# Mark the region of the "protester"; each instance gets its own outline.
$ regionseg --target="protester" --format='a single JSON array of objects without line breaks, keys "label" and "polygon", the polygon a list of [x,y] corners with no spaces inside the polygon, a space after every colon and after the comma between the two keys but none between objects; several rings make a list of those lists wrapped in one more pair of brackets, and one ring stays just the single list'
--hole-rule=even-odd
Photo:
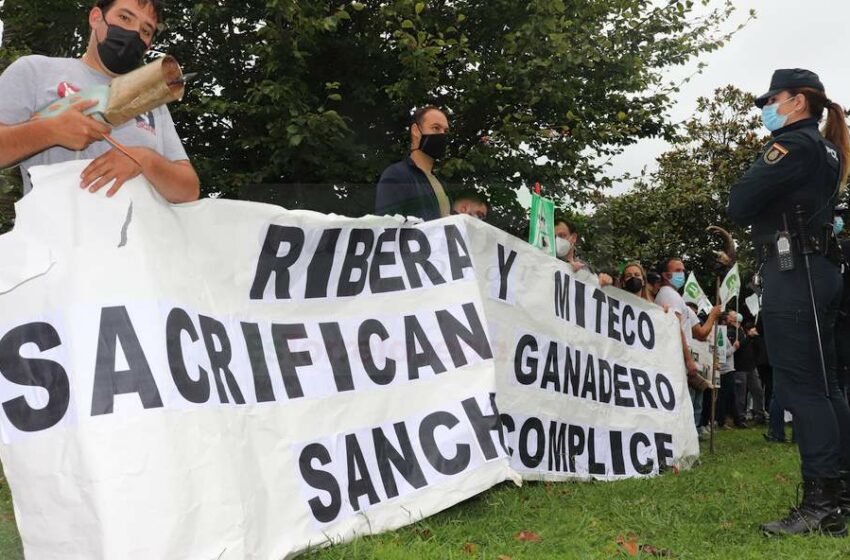
[{"label": "protester", "polygon": [[684,286],[686,275],[683,261],[677,257],[671,257],[662,263],[658,272],[661,279],[662,285],[655,297],[655,304],[666,306],[680,313],[683,319],[683,329],[686,324],[686,336],[702,341],[709,340],[717,319],[721,313],[720,305],[713,307],[704,323],[700,323],[694,312],[690,311],[679,291]]},{"label": "protester", "polygon": [[699,426],[702,409],[703,391],[711,385],[699,375],[688,344],[693,335],[693,328],[700,325],[693,325],[693,319],[682,297],[678,292],[685,284],[684,266],[680,258],[672,257],[665,260],[660,266],[658,271],[662,278],[662,286],[655,298],[656,305],[665,306],[675,313],[680,323],[682,341],[683,355],[687,371],[687,379],[694,412],[695,426]]},{"label": "protester", "polygon": [[741,314],[737,313],[737,320],[733,323],[738,330],[739,334],[740,348],[735,354],[736,372],[736,406],[744,417],[748,412],[747,405],[748,400],[752,399],[752,407],[751,418],[757,424],[765,424],[767,414],[765,410],[764,390],[760,380],[757,368],[757,355],[758,349],[757,338],[757,332],[752,322],[740,325]]},{"label": "protester", "polygon": [[769,409],[772,398],[772,377],[772,369],[769,362],[767,350],[762,334],[763,324],[759,315],[755,324],[748,332],[749,337],[753,341],[759,378],[763,387],[764,397],[764,401]]},{"label": "protester", "polygon": [[[115,128],[84,114],[95,102],[82,100],[60,115],[50,119],[33,118],[34,113],[53,102],[91,87],[109,84],[112,79],[138,67],[150,46],[163,15],[162,0],[98,0],[89,12],[88,22],[91,29],[87,49],[81,58],[52,58],[36,55],[21,57],[11,64],[0,76],[0,164],[5,167],[20,163],[24,194],[32,189],[28,171],[30,167],[79,159],[96,158],[83,170],[80,187],[95,193],[112,182],[106,196],[113,196],[125,182],[141,174],[170,202],[176,203],[196,200],[199,195],[199,181],[177,134],[168,107],[162,106]],[[124,145],[129,156],[105,141],[105,133]]]},{"label": "protester", "polygon": [[698,315],[697,311],[693,310],[690,310],[692,315],[691,318],[692,329],[691,333],[694,339],[701,341],[705,341],[710,340],[712,334],[716,323],[722,312],[720,305],[715,305],[706,316],[705,321],[694,320],[694,317]]},{"label": "protester", "polygon": [[[748,395],[748,390],[751,376],[756,378],[754,349],[740,322],[741,317],[736,311],[730,311],[725,316],[725,321],[729,335],[735,346],[734,359],[734,367],[732,373],[734,393],[734,426],[740,428],[747,428],[746,419]],[[762,419],[764,415],[763,404],[763,394],[759,383],[757,394],[753,394],[755,408],[761,411]]]},{"label": "protester", "polygon": [[[735,354],[740,346],[740,342],[735,340],[734,334],[730,336],[728,315],[723,314],[719,320],[718,328],[720,336],[724,337],[722,347],[718,347],[718,355],[722,351],[718,366],[718,373],[720,377],[720,386],[717,401],[716,417],[724,428],[729,429],[736,427],[742,428],[746,427],[743,416],[736,407],[735,368]],[[735,329],[733,325],[730,332],[734,333]]]},{"label": "protester", "polygon": [[646,272],[639,262],[634,261],[626,264],[618,281],[618,286],[623,289],[651,303],[655,301],[649,291],[649,289]]},{"label": "protester", "polygon": [[406,158],[387,167],[382,174],[377,185],[375,213],[379,215],[394,214],[417,217],[427,221],[436,219],[450,215],[451,205],[443,185],[433,174],[435,162],[443,156],[447,146],[449,126],[446,114],[437,107],[429,105],[418,109],[413,113],[412,122],[409,128],[410,144],[410,153]]},{"label": "protester", "polygon": [[660,275],[657,271],[651,270],[647,272],[647,280],[648,290],[654,302],[655,298],[662,285],[662,280]]},{"label": "protester", "polygon": [[558,258],[570,264],[575,272],[584,268],[597,275],[600,286],[605,287],[613,284],[613,278],[605,272],[597,273],[593,267],[587,263],[579,259],[576,255],[577,246],[579,242],[579,231],[575,223],[562,218],[556,220],[555,224],[556,248],[556,254]]},{"label": "protester", "polygon": [[477,218],[486,222],[489,208],[486,199],[482,196],[472,191],[467,191],[457,194],[454,198],[452,205],[452,213],[457,214],[466,214]]}]

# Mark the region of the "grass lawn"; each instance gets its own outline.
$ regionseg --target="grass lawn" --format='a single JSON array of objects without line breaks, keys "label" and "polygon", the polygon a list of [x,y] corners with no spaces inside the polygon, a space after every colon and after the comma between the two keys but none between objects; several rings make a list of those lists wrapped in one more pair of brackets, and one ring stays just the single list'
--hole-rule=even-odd
[{"label": "grass lawn", "polygon": [[[793,502],[800,470],[795,446],[766,444],[757,429],[718,432],[716,455],[709,455],[704,444],[702,464],[690,471],[643,480],[630,480],[613,483],[526,483],[521,489],[507,483],[415,525],[309,554],[306,558],[321,560],[349,558],[407,559],[411,558],[456,559],[485,558],[494,560],[552,558],[562,559],[655,557],[739,559],[809,559],[850,558],[850,538],[838,539],[823,537],[766,539],[757,530],[759,523],[782,515]],[[0,560],[22,559],[21,548],[14,522],[8,486],[0,485]],[[641,545],[649,545],[668,557],[644,551],[634,551]],[[525,531],[524,540],[517,537]]]}]

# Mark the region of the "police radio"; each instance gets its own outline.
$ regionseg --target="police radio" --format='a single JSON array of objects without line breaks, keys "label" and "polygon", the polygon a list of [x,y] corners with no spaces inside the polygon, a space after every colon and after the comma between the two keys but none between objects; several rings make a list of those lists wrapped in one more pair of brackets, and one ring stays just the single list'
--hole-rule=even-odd
[{"label": "police radio", "polygon": [[792,244],[787,221],[787,217],[783,212],[783,229],[777,232],[775,242],[775,246],[778,264],[778,269],[783,272],[793,270],[795,266],[794,261]]}]

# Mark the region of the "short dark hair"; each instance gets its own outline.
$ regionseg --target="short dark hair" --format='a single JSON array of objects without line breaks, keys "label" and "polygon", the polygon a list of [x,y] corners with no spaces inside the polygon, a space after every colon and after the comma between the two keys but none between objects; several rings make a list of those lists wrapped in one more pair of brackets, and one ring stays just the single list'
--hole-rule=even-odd
[{"label": "short dark hair", "polygon": [[455,204],[464,201],[469,201],[480,204],[483,204],[489,208],[490,206],[489,202],[486,197],[474,190],[462,190],[455,193],[450,193],[453,204]]},{"label": "short dark hair", "polygon": [[570,234],[574,234],[578,235],[579,230],[574,221],[568,219],[562,216],[560,216],[555,218],[555,225],[562,224],[566,225],[570,233]]},{"label": "short dark hair", "polygon": [[438,111],[444,113],[442,109],[434,105],[426,105],[415,110],[412,115],[411,120],[411,125],[416,124],[421,125],[423,121],[426,114],[432,111]]},{"label": "short dark hair", "polygon": [[[143,7],[151,4],[157,19],[158,23],[162,23],[166,3],[165,0],[137,0],[138,4]],[[105,14],[112,6],[116,0],[96,0],[95,7],[101,9]]]}]

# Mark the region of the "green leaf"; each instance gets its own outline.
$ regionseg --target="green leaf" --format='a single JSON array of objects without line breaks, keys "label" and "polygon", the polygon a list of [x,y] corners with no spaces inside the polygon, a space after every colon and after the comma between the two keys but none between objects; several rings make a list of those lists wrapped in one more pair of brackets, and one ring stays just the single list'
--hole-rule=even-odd
[{"label": "green leaf", "polygon": [[423,2],[418,2],[415,6],[415,11],[417,15],[421,14],[422,12],[425,8],[425,3]]},{"label": "green leaf", "polygon": [[403,28],[401,29],[413,29],[414,27],[414,23],[410,20],[405,19],[402,23],[401,27]]}]

